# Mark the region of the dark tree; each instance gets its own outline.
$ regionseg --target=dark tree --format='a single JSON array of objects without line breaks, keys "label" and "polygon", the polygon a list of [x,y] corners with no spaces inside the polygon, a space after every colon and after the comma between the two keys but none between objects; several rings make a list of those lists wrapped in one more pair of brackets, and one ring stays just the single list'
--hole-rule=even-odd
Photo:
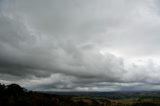
[{"label": "dark tree", "polygon": [[24,94],[25,90],[25,89],[20,86],[16,84],[10,84],[12,85],[8,85],[6,91],[9,95],[13,95],[16,96]]},{"label": "dark tree", "polygon": [[6,86],[4,84],[0,84],[0,95],[3,95],[5,92]]}]

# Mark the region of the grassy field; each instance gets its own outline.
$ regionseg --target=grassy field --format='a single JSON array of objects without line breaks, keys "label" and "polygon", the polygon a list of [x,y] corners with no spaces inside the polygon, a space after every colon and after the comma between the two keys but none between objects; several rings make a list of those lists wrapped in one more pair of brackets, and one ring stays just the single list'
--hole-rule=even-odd
[{"label": "grassy field", "polygon": [[142,98],[132,98],[126,99],[128,98],[124,99],[111,99],[103,98],[99,97],[101,98],[87,97],[72,97],[72,100],[76,103],[78,103],[89,104],[85,106],[94,106],[95,103],[97,106],[160,106],[160,99],[158,98],[155,99],[151,98],[143,99],[145,98],[140,99]]}]

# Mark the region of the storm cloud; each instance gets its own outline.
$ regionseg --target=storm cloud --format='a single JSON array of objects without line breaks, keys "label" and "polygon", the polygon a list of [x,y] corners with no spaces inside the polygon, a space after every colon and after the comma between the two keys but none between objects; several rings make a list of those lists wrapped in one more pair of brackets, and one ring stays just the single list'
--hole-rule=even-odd
[{"label": "storm cloud", "polygon": [[157,0],[104,0],[47,0],[1,0],[0,3],[0,81],[3,83],[18,83],[30,89],[37,90],[66,91],[102,91],[125,90],[156,90],[160,89],[159,82],[160,84],[160,51],[159,47],[160,43],[160,7],[159,9],[160,2]]}]

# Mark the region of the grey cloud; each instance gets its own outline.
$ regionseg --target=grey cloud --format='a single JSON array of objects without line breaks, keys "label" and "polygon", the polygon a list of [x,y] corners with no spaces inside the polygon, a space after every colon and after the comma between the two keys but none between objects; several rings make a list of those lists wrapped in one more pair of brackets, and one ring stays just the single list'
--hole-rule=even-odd
[{"label": "grey cloud", "polygon": [[[133,1],[123,0],[118,1],[112,0],[103,0],[99,1],[95,0],[89,1],[91,0],[71,0],[67,1],[63,0],[51,0],[41,1],[34,0],[30,1],[22,0],[2,0],[0,4],[0,71],[1,81],[11,83],[14,78],[16,82],[31,89],[48,90],[117,90],[123,88],[128,88],[124,85],[139,87],[133,84],[136,83],[144,83],[144,86],[150,86],[149,83],[154,85],[152,86],[158,89],[155,84],[160,82],[158,69],[160,69],[159,59],[158,55],[159,51],[159,27],[160,23],[158,11],[159,7],[157,7],[156,0],[150,1],[137,0]],[[151,57],[151,62],[145,59]],[[141,62],[138,60],[133,60],[140,58]]]}]

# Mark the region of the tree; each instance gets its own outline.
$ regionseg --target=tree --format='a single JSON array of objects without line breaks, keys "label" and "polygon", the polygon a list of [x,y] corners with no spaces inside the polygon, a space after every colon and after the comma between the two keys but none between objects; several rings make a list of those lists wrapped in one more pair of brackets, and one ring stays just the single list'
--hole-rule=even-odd
[{"label": "tree", "polygon": [[20,86],[16,84],[10,84],[12,85],[7,85],[7,90],[6,90],[8,94],[17,96],[20,95],[24,94],[25,89]]},{"label": "tree", "polygon": [[4,84],[0,84],[0,95],[3,95],[5,92],[6,86]]}]

